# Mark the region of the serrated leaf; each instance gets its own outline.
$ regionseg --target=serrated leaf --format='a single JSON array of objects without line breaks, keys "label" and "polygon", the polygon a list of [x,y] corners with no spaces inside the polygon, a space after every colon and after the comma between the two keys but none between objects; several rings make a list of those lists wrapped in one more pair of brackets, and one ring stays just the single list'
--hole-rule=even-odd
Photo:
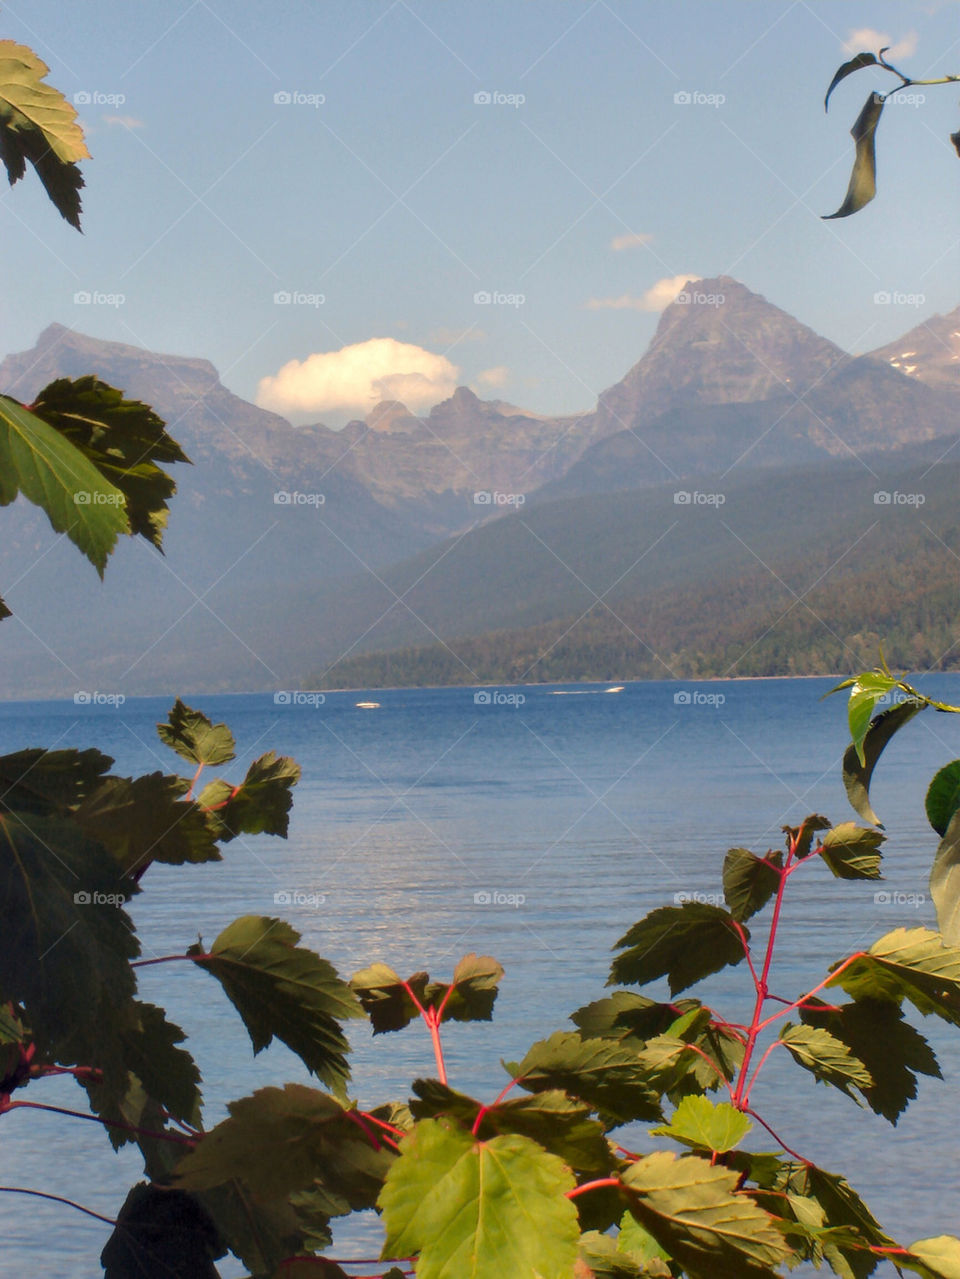
[{"label": "serrated leaf", "polygon": [[88,1064],[96,1059],[104,1036],[115,1027],[136,987],[129,961],[140,952],[132,924],[121,904],[138,891],[136,884],[120,874],[108,851],[82,834],[69,819],[33,814],[7,815],[0,818],[0,899],[4,908],[3,944],[0,948],[0,986],[6,998],[23,1006],[40,1049],[48,1059]]},{"label": "serrated leaf", "polygon": [[299,1056],[310,1071],[337,1090],[343,1087],[350,1074],[346,1059],[349,1046],[338,1021],[362,1015],[356,998],[329,963],[310,950],[296,945],[301,935],[286,922],[268,917],[242,916],[225,928],[206,952],[200,942],[186,952],[220,982],[248,1030],[256,1054],[277,1037]]},{"label": "serrated leaf", "polygon": [[910,1260],[897,1256],[897,1264],[916,1271],[927,1279],[960,1279],[960,1240],[952,1236],[939,1236],[931,1238],[919,1240],[910,1246],[909,1251],[912,1255]]},{"label": "serrated leaf", "polygon": [[854,822],[846,822],[832,828],[822,837],[820,855],[835,877],[847,880],[874,880],[882,878],[879,867],[883,857],[877,850],[886,837],[882,832],[857,826]]},{"label": "serrated leaf", "polygon": [[870,722],[859,746],[854,742],[846,749],[843,760],[843,781],[850,804],[862,819],[876,826],[883,826],[872,808],[869,797],[869,786],[875,766],[882,752],[895,733],[924,708],[924,704],[915,700],[905,700],[885,710]]},{"label": "serrated leaf", "polygon": [[878,65],[878,61],[875,55],[869,52],[863,52],[857,54],[850,60],[842,64],[834,75],[826,94],[824,102],[824,107],[826,112],[833,91],[840,82],[848,76],[867,66]]},{"label": "serrated leaf", "polygon": [[[794,1165],[789,1175],[788,1184],[795,1193],[814,1199],[823,1210],[826,1226],[840,1229],[824,1247],[824,1252],[836,1273],[864,1279],[874,1271],[881,1259],[864,1248],[864,1244],[874,1247],[896,1247],[894,1241],[884,1233],[867,1207],[842,1176],[830,1173],[812,1164],[798,1167]],[[842,1230],[845,1226],[851,1229],[857,1242],[850,1247]]]},{"label": "serrated leaf", "polygon": [[768,1214],[746,1194],[737,1192],[738,1174],[695,1156],[674,1157],[670,1152],[656,1152],[635,1162],[621,1174],[621,1181],[629,1195],[631,1212],[673,1259],[695,1274],[709,1275],[713,1279],[773,1279],[774,1267],[793,1254]]},{"label": "serrated leaf", "polygon": [[[610,1171],[614,1162],[603,1125],[591,1117],[589,1105],[571,1098],[557,1089],[501,1102],[489,1107],[433,1079],[418,1079],[412,1084],[416,1099],[411,1101],[411,1112],[417,1120],[445,1116],[455,1120],[467,1131],[475,1131],[479,1140],[488,1140],[496,1136],[514,1133],[529,1137],[560,1158],[570,1167],[578,1172],[599,1175]],[[483,1114],[477,1127],[477,1120],[482,1108]]]},{"label": "serrated leaf", "polygon": [[[613,960],[609,984],[624,982],[642,985],[661,976],[667,976],[672,995],[729,966],[744,960],[744,950],[730,914],[721,908],[706,903],[688,902],[682,905],[657,908],[636,924],[618,941],[617,947],[624,951]],[[749,932],[744,928],[745,939],[749,941]]]},{"label": "serrated leaf", "polygon": [[815,835],[822,830],[827,830],[831,824],[829,819],[819,814],[811,814],[806,817],[798,827],[791,827],[787,825],[782,828],[788,839],[789,843],[793,848],[796,857],[800,859],[804,858],[810,853]]},{"label": "serrated leaf", "polygon": [[0,811],[54,815],[65,815],[75,809],[113,764],[113,760],[95,749],[47,751],[41,747],[0,756]]},{"label": "serrated leaf", "polygon": [[122,491],[105,478],[88,459],[56,430],[9,396],[0,395],[0,506],[7,506],[20,494],[43,509],[56,532],[65,534],[86,556],[101,575],[119,534],[130,532]]},{"label": "serrated leaf", "polygon": [[936,851],[930,875],[930,889],[937,913],[937,919],[944,944],[951,946],[960,946],[960,814],[954,813]]},{"label": "serrated leaf", "polygon": [[586,1102],[616,1125],[637,1120],[657,1120],[662,1117],[658,1097],[637,1070],[637,1053],[612,1041],[599,1039],[585,1039],[576,1032],[556,1032],[547,1039],[534,1044],[520,1063],[504,1063],[506,1069],[524,1090],[536,1093],[559,1090]]},{"label": "serrated leaf", "polygon": [[488,1021],[492,1019],[492,1010],[498,994],[498,984],[504,974],[502,966],[494,958],[470,953],[462,958],[456,966],[450,987],[433,984],[427,988],[427,1000],[437,1008],[443,1007],[441,1021]]},{"label": "serrated leaf", "polygon": [[312,1191],[297,1191],[285,1198],[266,1201],[254,1197],[242,1182],[235,1178],[227,1184],[192,1193],[208,1213],[232,1252],[260,1279],[266,1274],[288,1279],[288,1268],[279,1268],[286,1259],[299,1253],[329,1246],[332,1241],[326,1215],[308,1206],[314,1197]]},{"label": "serrated leaf", "polygon": [[[292,804],[291,788],[299,781],[301,770],[294,760],[270,751],[251,763],[243,780],[211,815],[218,839],[228,842],[240,834],[266,834],[286,837],[288,832],[289,814]],[[201,798],[209,807],[210,799],[205,791]]]},{"label": "serrated leaf", "polygon": [[57,89],[43,82],[50,69],[31,49],[9,39],[0,42],[0,155],[11,186],[25,175],[27,160],[33,166],[51,201],[66,221],[80,230],[80,190],[84,184],[76,161],[89,157],[75,109]]},{"label": "serrated leaf", "polygon": [[618,990],[611,995],[579,1009],[570,1016],[584,1038],[611,1038],[621,1040],[630,1036],[642,1041],[664,1032],[676,1021],[678,1008],[682,1013],[700,1007],[700,1001],[692,999],[678,1001],[674,1004],[659,1002],[637,992]]},{"label": "serrated leaf", "polygon": [[627,1252],[620,1249],[614,1239],[597,1231],[589,1231],[580,1236],[578,1262],[573,1272],[573,1279],[641,1279],[649,1273],[640,1261]]},{"label": "serrated leaf", "polygon": [[758,912],[777,891],[780,881],[779,869],[782,865],[782,854],[777,852],[761,858],[744,848],[732,848],[726,855],[723,866],[723,879],[724,897],[732,917],[739,922],[744,922]]},{"label": "serrated leaf", "polygon": [[481,1143],[447,1120],[426,1119],[400,1144],[400,1155],[389,1172],[379,1199],[386,1230],[383,1257],[418,1255],[417,1279],[504,1279],[569,1279],[577,1258],[579,1231],[576,1208],[565,1196],[575,1183],[564,1163],[527,1138],[519,1135],[500,1136]]},{"label": "serrated leaf", "polygon": [[498,984],[503,975],[503,968],[494,958],[470,953],[458,961],[451,983],[431,982],[427,973],[418,971],[404,982],[394,970],[385,964],[377,963],[354,974],[350,983],[371,1021],[374,1034],[400,1030],[421,1014],[420,1010],[434,1009],[442,1021],[490,1021],[498,990]]},{"label": "serrated leaf", "polygon": [[230,762],[235,756],[235,744],[232,734],[225,723],[215,724],[204,714],[187,706],[178,698],[169,713],[167,722],[157,724],[157,731],[161,741],[183,758],[195,764],[218,765]]},{"label": "serrated leaf", "polygon": [[142,1182],[131,1189],[117,1219],[117,1224],[100,1257],[106,1279],[142,1279],[146,1276],[175,1275],[179,1279],[217,1279],[217,1271],[212,1262],[226,1254],[226,1248],[209,1216],[193,1197],[181,1191],[160,1188]]},{"label": "serrated leaf", "polygon": [[933,828],[940,836],[944,836],[952,818],[960,806],[960,760],[953,760],[935,773],[926,793],[925,808],[928,819]]},{"label": "serrated leaf", "polygon": [[743,1113],[727,1103],[715,1104],[703,1096],[693,1095],[682,1099],[667,1124],[651,1130],[654,1135],[667,1136],[678,1142],[693,1148],[715,1153],[721,1153],[734,1149],[752,1128],[751,1122]]},{"label": "serrated leaf", "polygon": [[854,1098],[853,1088],[864,1090],[872,1086],[873,1080],[865,1065],[853,1055],[848,1046],[824,1028],[807,1025],[796,1026],[786,1022],[778,1038],[797,1063],[812,1073],[818,1081],[830,1084]]},{"label": "serrated leaf", "polygon": [[75,819],[82,830],[109,850],[124,873],[139,876],[152,861],[175,865],[221,860],[206,813],[199,805],[183,799],[188,785],[181,778],[156,772],[133,779],[113,776],[104,778],[75,811]]},{"label": "serrated leaf", "polygon": [[617,1239],[618,1248],[638,1258],[645,1263],[656,1261],[668,1262],[671,1258],[645,1227],[640,1224],[628,1210],[621,1219]]},{"label": "serrated leaf", "polygon": [[166,433],[164,421],[146,404],[125,398],[122,392],[91,375],[74,380],[59,378],[40,391],[30,410],[57,430],[87,458],[103,476],[123,493],[131,533],[141,535],[161,550],[163,532],[168,519],[168,500],[177,491],[175,482],[162,468],[160,463],[190,462],[178,444]]},{"label": "serrated leaf", "polygon": [[[664,1034],[648,1041],[638,1050],[637,1059],[641,1071],[658,1095],[665,1094],[677,1105],[685,1096],[696,1095],[719,1088],[723,1078],[731,1079],[743,1056],[743,1044],[727,1043],[718,1051],[720,1037],[714,1028],[699,1028],[684,1039],[674,1034]],[[704,1058],[705,1052],[718,1068],[714,1070]]]},{"label": "serrated leaf", "polygon": [[860,210],[875,197],[876,191],[875,133],[885,101],[882,95],[872,91],[850,131],[855,143],[855,159],[846,195],[839,209],[833,215],[824,215],[824,220],[846,217]]},{"label": "serrated leaf", "polygon": [[175,1168],[175,1182],[184,1190],[203,1191],[241,1179],[258,1199],[270,1201],[319,1186],[355,1210],[372,1207],[394,1155],[384,1145],[375,1145],[367,1129],[334,1097],[303,1085],[288,1084],[282,1088],[267,1087],[227,1105],[231,1116],[206,1133],[194,1148],[181,1159]]},{"label": "serrated leaf", "polygon": [[374,1034],[401,1030],[419,1015],[419,1010],[406,986],[420,999],[429,979],[426,973],[413,974],[405,985],[397,973],[386,964],[376,963],[352,975],[349,983],[371,1021]]},{"label": "serrated leaf", "polygon": [[[908,930],[900,928],[878,939],[865,954],[860,955],[828,981],[827,986],[839,986],[855,999],[874,998],[899,1004],[906,997],[923,1015],[934,1014],[955,1025],[960,1025],[960,949],[943,946],[939,934],[923,928]],[[831,972],[841,966],[833,964]]]}]

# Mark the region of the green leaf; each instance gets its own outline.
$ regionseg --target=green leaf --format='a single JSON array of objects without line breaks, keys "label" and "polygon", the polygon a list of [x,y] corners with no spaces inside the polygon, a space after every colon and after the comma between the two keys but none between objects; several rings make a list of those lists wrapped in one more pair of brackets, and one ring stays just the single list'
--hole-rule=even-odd
[{"label": "green leaf", "polygon": [[637,992],[617,990],[610,996],[587,1005],[572,1014],[571,1019],[581,1031],[583,1038],[610,1038],[622,1040],[630,1035],[642,1041],[665,1032],[676,1020],[678,1008],[682,1013],[702,1006],[696,999],[680,1000],[673,1004],[659,1002]]},{"label": "green leaf", "polygon": [[[328,1246],[332,1241],[328,1226],[329,1218],[311,1206],[313,1191],[297,1191],[285,1198],[266,1201],[254,1197],[242,1182],[235,1178],[231,1182],[192,1194],[208,1213],[232,1252],[260,1279],[265,1275],[277,1275],[279,1279],[290,1279],[289,1266],[278,1270],[280,1263],[297,1254]],[[318,1279],[323,1272],[315,1265],[313,1279]]]},{"label": "green leaf", "polygon": [[788,839],[789,845],[793,847],[796,858],[802,859],[808,855],[812,847],[814,838],[817,832],[828,829],[831,824],[829,819],[819,814],[813,814],[806,817],[798,827],[785,826],[782,828]]},{"label": "green leaf", "polygon": [[870,722],[858,748],[856,741],[848,747],[843,757],[843,780],[850,804],[862,819],[876,826],[882,826],[871,805],[869,797],[869,786],[876,763],[888,742],[898,730],[924,708],[924,704],[916,700],[905,700],[885,710]]},{"label": "green leaf", "polygon": [[175,482],[162,468],[159,463],[190,462],[178,444],[166,432],[163,420],[148,406],[136,400],[125,400],[123,393],[91,375],[74,380],[59,378],[41,390],[31,408],[34,414],[53,427],[91,461],[101,474],[123,493],[131,533],[142,535],[160,550],[168,515],[168,499],[177,491]]},{"label": "green leaf", "polygon": [[472,953],[463,957],[456,966],[451,983],[431,982],[426,972],[412,974],[405,983],[394,970],[385,964],[377,963],[353,975],[350,984],[371,1021],[374,1034],[400,1030],[420,1015],[420,1008],[442,1011],[441,1021],[490,1021],[503,971],[501,965],[491,957]]},{"label": "green leaf", "polygon": [[888,695],[898,685],[898,681],[882,671],[862,672],[852,684],[848,705],[848,719],[851,738],[861,765],[865,762],[863,745],[877,702]]},{"label": "green leaf", "polygon": [[871,1076],[872,1085],[858,1088],[871,1108],[894,1124],[907,1105],[917,1094],[916,1073],[942,1078],[936,1057],[926,1040],[904,1019],[902,1010],[898,1005],[885,1001],[862,998],[835,1011],[818,1000],[811,1001],[799,1013],[805,1024],[827,1028],[833,1036],[842,1041],[863,1064]]},{"label": "green leaf", "polygon": [[32,50],[11,40],[0,41],[0,155],[11,186],[25,175],[27,160],[33,166],[51,201],[66,221],[78,229],[81,206],[79,193],[84,181],[76,162],[89,156],[74,108],[58,90],[43,82],[50,69]]},{"label": "green leaf", "polygon": [[[266,834],[286,837],[292,800],[291,789],[299,781],[301,770],[294,760],[271,751],[251,763],[243,781],[238,788],[230,788],[230,795],[223,797],[222,804],[212,815],[217,838],[227,843],[240,834]],[[210,786],[199,796],[199,802],[209,809],[213,798]]]},{"label": "green leaf", "polygon": [[13,615],[11,610],[7,606],[4,601],[0,597],[0,620],[2,620]]},{"label": "green leaf", "polygon": [[617,1245],[619,1249],[639,1258],[645,1263],[656,1261],[669,1261],[670,1257],[647,1230],[640,1224],[628,1210],[620,1221]]},{"label": "green leaf", "polygon": [[672,1258],[694,1274],[717,1279],[773,1279],[774,1267],[793,1254],[768,1214],[746,1194],[737,1192],[738,1177],[736,1173],[695,1156],[674,1157],[670,1152],[656,1152],[633,1163],[620,1177],[629,1195],[631,1212]]},{"label": "green leaf", "polygon": [[178,698],[168,716],[168,722],[157,724],[157,731],[161,741],[183,758],[195,764],[218,765],[230,762],[235,756],[235,742],[227,725],[223,723],[214,725],[206,715],[187,706]]},{"label": "green leaf", "polygon": [[112,776],[103,779],[97,788],[87,795],[75,813],[75,819],[82,830],[101,843],[110,851],[125,874],[141,874],[152,861],[175,865],[221,860],[205,811],[199,805],[182,799],[188,784],[178,777],[155,772],[134,779]]},{"label": "green leaf", "polygon": [[909,1250],[912,1256],[909,1260],[897,1256],[897,1264],[914,1270],[927,1279],[960,1279],[960,1240],[952,1236],[940,1236],[917,1241],[911,1245]]},{"label": "green leaf", "polygon": [[176,1164],[175,1180],[183,1190],[204,1191],[241,1179],[260,1200],[274,1200],[318,1186],[354,1211],[372,1207],[394,1156],[385,1146],[375,1145],[368,1131],[352,1112],[327,1093],[297,1084],[287,1084],[284,1088],[267,1087],[227,1105],[231,1116],[212,1129]]},{"label": "green leaf", "polygon": [[847,1045],[824,1028],[807,1025],[795,1026],[788,1022],[781,1031],[779,1039],[797,1063],[812,1073],[818,1082],[830,1084],[856,1100],[852,1088],[863,1091],[872,1086],[873,1080],[864,1063],[854,1056]]},{"label": "green leaf", "polygon": [[505,1069],[527,1091],[536,1093],[559,1090],[586,1102],[616,1125],[637,1120],[659,1120],[662,1116],[658,1097],[637,1070],[637,1053],[612,1041],[599,1039],[585,1039],[576,1032],[556,1032],[547,1039],[534,1043],[520,1063],[504,1063]]},{"label": "green leaf", "polygon": [[[671,994],[675,994],[727,966],[742,962],[744,951],[730,914],[721,908],[706,903],[688,902],[680,906],[659,907],[633,926],[617,943],[617,948],[627,948],[613,961],[609,984],[624,982],[641,985],[667,975]],[[749,932],[744,928],[745,939],[749,941]]]},{"label": "green leaf", "polygon": [[580,1239],[578,1261],[573,1272],[573,1279],[640,1279],[649,1273],[640,1261],[631,1254],[620,1249],[614,1239],[597,1231],[584,1232]]},{"label": "green leaf", "polygon": [[786,1183],[794,1193],[814,1199],[823,1210],[825,1223],[829,1227],[849,1227],[855,1232],[856,1244],[849,1246],[845,1235],[841,1233],[824,1251],[836,1273],[862,1279],[871,1274],[879,1263],[879,1257],[865,1250],[864,1245],[876,1247],[896,1247],[895,1242],[885,1234],[867,1207],[842,1176],[830,1173],[814,1165],[793,1166]]},{"label": "green leaf", "polygon": [[883,856],[877,850],[886,837],[879,831],[858,827],[854,822],[846,822],[832,828],[822,838],[820,855],[835,877],[847,880],[874,880],[882,878],[879,868]]},{"label": "green leaf", "polygon": [[779,869],[782,865],[782,853],[769,853],[764,859],[743,848],[732,848],[726,855],[723,866],[723,880],[724,896],[731,915],[741,924],[758,912],[777,891],[780,881]]},{"label": "green leaf", "polygon": [[466,1022],[491,1020],[493,1007],[498,993],[498,984],[504,973],[502,966],[490,956],[481,956],[471,953],[462,958],[455,968],[451,988],[434,983],[427,988],[426,995],[429,1002],[436,1007],[443,1007],[442,1023],[450,1020]]},{"label": "green leaf", "polygon": [[931,826],[940,836],[944,836],[952,818],[960,806],[960,760],[954,760],[943,767],[934,776],[927,791],[925,802],[926,813]]},{"label": "green leaf", "polygon": [[855,159],[846,195],[839,209],[833,215],[825,215],[824,220],[846,217],[860,210],[875,197],[876,189],[875,133],[885,101],[883,95],[872,91],[851,130],[855,143]]},{"label": "green leaf", "polygon": [[943,942],[950,946],[960,946],[960,815],[954,813],[936,851],[930,875],[931,894],[937,911],[937,918]]},{"label": "green leaf", "polygon": [[481,1142],[446,1120],[426,1119],[400,1144],[400,1155],[389,1172],[379,1200],[386,1229],[383,1257],[418,1255],[417,1279],[569,1279],[577,1258],[579,1235],[576,1207],[564,1195],[575,1186],[572,1176],[559,1159],[527,1138],[513,1134]]},{"label": "green leaf", "polygon": [[[349,983],[371,1021],[374,1034],[400,1030],[420,1015],[417,1006],[398,974],[390,967],[381,963],[377,963],[354,974]],[[411,976],[406,984],[420,1001],[429,979],[428,973],[416,973]]]},{"label": "green leaf", "polygon": [[743,1113],[727,1103],[714,1104],[707,1097],[694,1095],[682,1099],[667,1124],[651,1130],[654,1135],[667,1136],[678,1142],[696,1149],[717,1153],[722,1153],[734,1149],[752,1128],[751,1122]]},{"label": "green leaf", "polygon": [[[659,1094],[666,1094],[676,1105],[687,1095],[697,1095],[720,1087],[723,1079],[730,1080],[743,1058],[743,1044],[731,1040],[725,1042],[716,1028],[699,1027],[682,1038],[676,1034],[664,1034],[647,1041],[638,1052],[637,1061],[650,1086]],[[712,1068],[709,1061],[703,1059],[705,1052],[718,1069]]]},{"label": "green leaf", "polygon": [[[614,1161],[602,1124],[591,1118],[589,1105],[571,1098],[561,1091],[555,1090],[501,1102],[487,1108],[477,1101],[433,1079],[418,1079],[412,1084],[416,1099],[411,1101],[411,1110],[416,1120],[444,1116],[455,1120],[468,1131],[475,1131],[480,1141],[512,1133],[529,1137],[560,1158],[570,1167],[578,1172],[601,1175],[613,1169]],[[483,1115],[477,1128],[476,1121],[482,1109]]]},{"label": "green leaf", "polygon": [[42,1054],[52,1060],[95,1064],[106,1033],[117,1025],[136,987],[129,961],[140,952],[133,927],[121,904],[138,891],[136,884],[119,873],[110,853],[84,835],[68,819],[32,814],[7,815],[0,822],[0,896],[4,909],[3,944],[0,948],[0,989],[8,999],[23,1006]]},{"label": "green leaf", "polygon": [[867,66],[878,65],[878,61],[875,55],[869,52],[863,52],[856,55],[850,60],[841,65],[833,77],[825,97],[824,104],[825,112],[828,108],[829,101],[833,91],[840,82],[851,74]]},{"label": "green leaf", "polygon": [[960,949],[943,946],[939,934],[923,928],[908,930],[900,928],[878,939],[866,953],[859,955],[845,968],[828,981],[827,986],[839,986],[855,999],[874,998],[900,1004],[905,997],[924,1015],[934,1014],[955,1025],[960,1025]]},{"label": "green leaf", "polygon": [[187,950],[198,965],[216,977],[241,1016],[257,1054],[276,1036],[300,1057],[309,1070],[336,1090],[342,1088],[350,1074],[345,1056],[350,1049],[338,1020],[362,1016],[356,997],[330,964],[310,950],[296,945],[301,935],[286,922],[268,917],[242,916],[223,930],[206,953],[201,942]]},{"label": "green leaf", "polygon": [[174,1275],[179,1279],[217,1279],[217,1271],[212,1262],[226,1254],[226,1250],[210,1217],[193,1197],[181,1191],[160,1188],[141,1182],[132,1188],[117,1218],[117,1224],[102,1253],[101,1260],[106,1279],[142,1279],[146,1276]]},{"label": "green leaf", "polygon": [[32,748],[0,757],[0,811],[55,815],[65,815],[75,809],[113,764],[111,758],[94,749],[79,751],[72,749],[49,751],[42,748]]},{"label": "green leaf", "polygon": [[130,532],[122,491],[105,478],[88,459],[56,430],[9,396],[0,395],[0,506],[7,506],[20,494],[43,509],[56,533],[65,533],[87,557],[101,575],[119,534]]}]

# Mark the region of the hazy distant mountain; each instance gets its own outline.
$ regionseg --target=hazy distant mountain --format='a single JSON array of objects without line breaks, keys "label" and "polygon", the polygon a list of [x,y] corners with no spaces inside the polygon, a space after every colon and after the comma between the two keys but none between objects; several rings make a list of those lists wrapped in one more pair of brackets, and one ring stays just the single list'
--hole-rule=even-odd
[{"label": "hazy distant mountain", "polygon": [[895,341],[873,352],[873,358],[881,359],[906,376],[932,386],[960,393],[960,306],[946,315],[936,315],[924,321]]}]

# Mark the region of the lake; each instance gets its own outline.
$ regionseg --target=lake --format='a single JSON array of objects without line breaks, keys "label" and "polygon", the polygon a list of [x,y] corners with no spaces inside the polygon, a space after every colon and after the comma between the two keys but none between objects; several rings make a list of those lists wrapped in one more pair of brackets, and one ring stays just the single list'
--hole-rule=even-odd
[{"label": "lake", "polygon": [[[208,942],[239,914],[282,915],[345,976],[376,960],[446,980],[462,953],[495,955],[507,970],[491,1024],[448,1027],[444,1036],[451,1085],[489,1101],[507,1080],[498,1060],[519,1058],[532,1041],[569,1026],[568,1013],[603,994],[613,945],[632,923],[677,895],[718,894],[723,855],[735,844],[760,853],[781,844],[780,827],[821,811],[837,823],[852,818],[839,773],[847,735],[843,697],[820,700],[831,680],[760,680],[698,683],[645,682],[609,694],[597,685],[509,688],[476,703],[472,688],[329,693],[321,705],[264,694],[184,697],[234,730],[241,758],[226,773],[238,779],[251,759],[271,748],[296,758],[302,767],[288,839],[241,838],[226,846],[221,864],[151,868],[132,907],[146,957],[183,952],[200,934]],[[921,1077],[919,1096],[894,1128],[774,1053],[754,1094],[754,1103],[792,1148],[850,1180],[888,1231],[902,1241],[960,1230],[960,1164],[955,1149],[960,1110],[960,1040],[948,1026],[912,1016],[937,1049],[946,1083]],[[820,863],[791,879],[772,988],[792,998],[822,979],[829,964],[896,927],[936,926],[926,880],[937,840],[923,814],[923,791],[936,768],[960,754],[960,721],[927,711],[895,738],[878,767],[872,798],[887,827],[885,900],[872,883],[835,881]],[[225,1102],[268,1083],[310,1080],[298,1059],[276,1044],[254,1060],[247,1035],[217,983],[187,963],[141,969],[141,995],[162,1004],[184,1029],[205,1078],[207,1127],[223,1116]],[[131,1148],[116,1157],[94,1124],[24,1110],[4,1117],[0,1183],[44,1189],[114,1216],[141,1168]],[[25,702],[0,705],[0,748],[95,746],[113,756],[119,772],[177,771],[178,760],[154,734],[173,699],[142,698],[115,705]],[[107,1227],[64,1206],[0,1194],[5,1274],[36,1272],[73,1279],[97,1276]],[[411,1077],[434,1073],[429,1037],[418,1027],[374,1040],[366,1024],[351,1027],[356,1097],[365,1105],[406,1096]],[[742,965],[695,989],[732,1021],[749,1019],[754,989]],[[370,1256],[378,1244],[373,1215],[337,1232],[336,1256]],[[32,1086],[30,1098],[83,1108],[84,1094],[70,1082],[52,1080]],[[930,676],[919,685],[932,696],[960,700],[960,677]],[[626,1145],[653,1144],[641,1130],[622,1129]],[[224,1279],[244,1271],[223,1263]],[[772,1146],[761,1130],[755,1148]]]}]

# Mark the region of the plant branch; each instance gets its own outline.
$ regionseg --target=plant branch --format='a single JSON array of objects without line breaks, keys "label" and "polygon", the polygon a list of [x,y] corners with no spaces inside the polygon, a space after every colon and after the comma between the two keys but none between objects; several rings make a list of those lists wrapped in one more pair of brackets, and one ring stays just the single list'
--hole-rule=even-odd
[{"label": "plant branch", "polygon": [[32,1189],[8,1186],[0,1186],[0,1192],[20,1194],[38,1197],[64,1204],[113,1227],[117,1226],[116,1220],[96,1212],[68,1198]]},{"label": "plant branch", "polygon": [[194,1147],[196,1142],[191,1138],[166,1132],[159,1132],[142,1128],[125,1122],[106,1119],[99,1116],[61,1107],[26,1101],[10,1101],[0,1109],[1,1114],[16,1108],[26,1108],[56,1113],[98,1123],[109,1128],[116,1128],[139,1135]]}]

